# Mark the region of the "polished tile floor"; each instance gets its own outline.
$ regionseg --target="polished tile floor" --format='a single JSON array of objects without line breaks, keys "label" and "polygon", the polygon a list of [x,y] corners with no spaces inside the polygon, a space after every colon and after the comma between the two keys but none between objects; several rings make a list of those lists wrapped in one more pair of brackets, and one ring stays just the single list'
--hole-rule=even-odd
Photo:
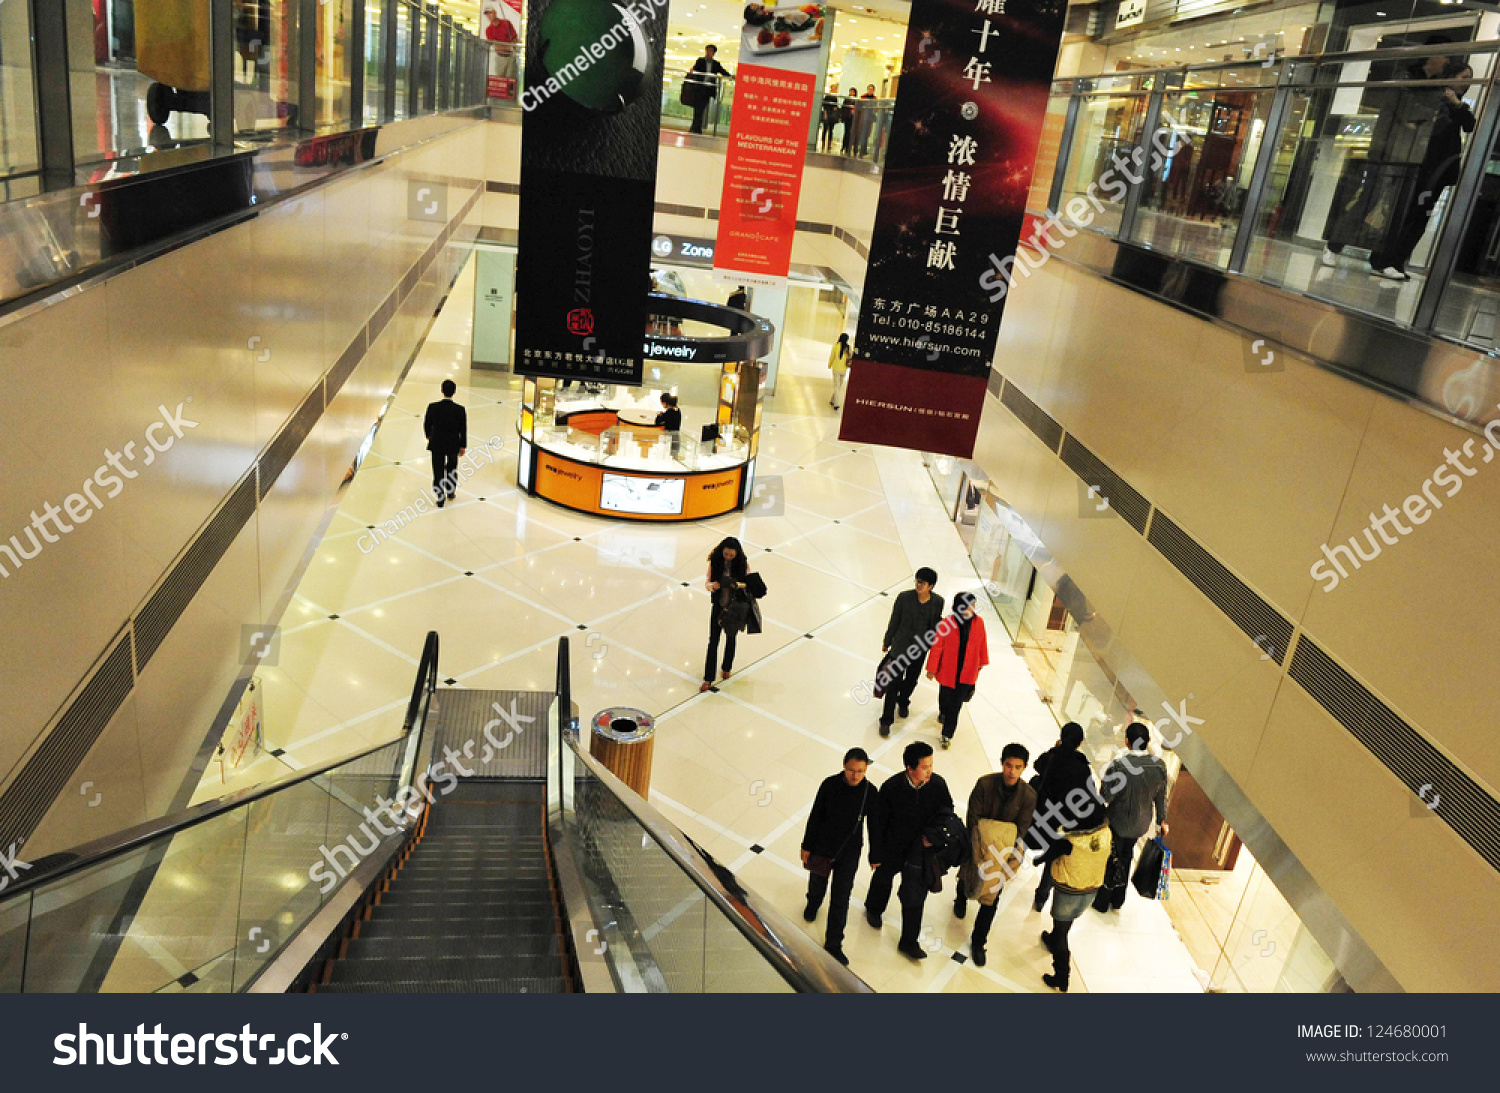
[{"label": "polished tile floor", "polygon": [[[781,478],[786,504],[779,516],[736,515],[688,524],[635,525],[572,513],[521,493],[514,485],[518,380],[468,368],[472,267],[460,277],[295,595],[284,622],[278,665],[262,670],[268,750],[228,784],[230,788],[337,757],[396,736],[426,631],[439,630],[445,687],[551,689],[558,638],[571,637],[575,697],[583,716],[613,704],[640,707],[659,717],[650,800],[743,881],[799,923],[806,875],[797,863],[801,831],[816,787],[853,744],[871,752],[875,779],[894,774],[909,740],[938,741],[935,685],[921,683],[908,717],[886,741],[877,734],[877,711],[858,686],[873,673],[891,600],[921,564],[937,568],[944,596],[980,583],[916,453],[840,443],[825,360],[839,316],[811,290],[794,290],[779,390],[767,403],[758,474]],[[885,930],[871,929],[859,910],[869,871],[861,870],[846,945],[854,970],[879,991],[1038,991],[1050,961],[1038,938],[1051,921],[1028,907],[1036,876],[1031,869],[1006,889],[983,970],[968,962],[968,926],[952,916],[951,886],[928,900],[922,941],[933,958],[915,963],[895,952],[899,912],[893,899]],[[996,617],[986,615],[992,657],[950,750],[937,752],[936,767],[962,806],[977,776],[997,768],[1002,746],[1020,740],[1036,755],[1054,741],[1058,727]],[[1201,991],[1191,958],[1161,906],[1132,897],[1121,914],[1088,916],[1074,930],[1075,991]],[[419,416],[443,379],[452,377],[469,412],[471,438],[495,436],[504,445],[495,463],[461,483],[456,503],[423,516],[371,550],[363,534],[430,488]],[[724,535],[739,536],[768,586],[763,635],[742,638],[733,677],[714,692],[699,694],[710,605],[702,584],[709,549]],[[678,383],[690,426],[695,404],[710,405],[715,375],[662,366],[661,383]],[[199,797],[218,796],[227,786],[212,770]],[[805,928],[822,941],[823,918]]]}]

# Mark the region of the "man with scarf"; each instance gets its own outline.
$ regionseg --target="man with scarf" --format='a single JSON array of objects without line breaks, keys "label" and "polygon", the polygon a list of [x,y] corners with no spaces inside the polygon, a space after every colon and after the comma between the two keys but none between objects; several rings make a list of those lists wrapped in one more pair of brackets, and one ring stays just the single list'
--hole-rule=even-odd
[{"label": "man with scarf", "polygon": [[939,682],[939,722],[942,727],[942,747],[948,748],[956,731],[960,707],[972,697],[979,671],[989,662],[984,624],[977,614],[975,596],[968,592],[960,592],[954,596],[954,613],[939,624],[926,667],[927,678]]}]

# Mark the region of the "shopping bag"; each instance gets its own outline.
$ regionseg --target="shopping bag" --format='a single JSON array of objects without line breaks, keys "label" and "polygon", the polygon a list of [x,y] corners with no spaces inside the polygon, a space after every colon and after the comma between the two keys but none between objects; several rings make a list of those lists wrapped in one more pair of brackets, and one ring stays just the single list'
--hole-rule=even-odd
[{"label": "shopping bag", "polygon": [[1132,878],[1132,885],[1143,898],[1165,900],[1169,898],[1169,887],[1171,852],[1159,837],[1148,842],[1142,852]]}]

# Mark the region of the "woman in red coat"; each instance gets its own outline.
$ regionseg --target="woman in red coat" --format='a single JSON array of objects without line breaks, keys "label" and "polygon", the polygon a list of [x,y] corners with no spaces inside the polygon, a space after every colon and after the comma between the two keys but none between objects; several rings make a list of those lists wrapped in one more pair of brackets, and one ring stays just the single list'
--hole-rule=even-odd
[{"label": "woman in red coat", "polygon": [[974,594],[960,591],[954,598],[954,614],[945,618],[939,623],[926,666],[927,679],[939,682],[939,722],[942,727],[942,747],[948,748],[954,735],[961,706],[972,697],[979,671],[989,662],[984,624],[977,614]]}]

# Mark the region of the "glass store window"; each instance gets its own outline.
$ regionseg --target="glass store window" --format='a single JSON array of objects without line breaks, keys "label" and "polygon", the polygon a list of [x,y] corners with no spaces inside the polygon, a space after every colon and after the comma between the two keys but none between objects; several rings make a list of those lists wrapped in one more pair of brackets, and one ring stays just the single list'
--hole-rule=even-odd
[{"label": "glass store window", "polygon": [[380,4],[370,4],[364,7],[366,21],[363,64],[364,70],[362,117],[365,125],[377,124],[384,120],[382,113],[385,87],[384,72],[386,49],[385,11]]},{"label": "glass store window", "polygon": [[420,112],[426,114],[434,112],[436,108],[439,26],[435,7],[429,7],[428,13],[421,21],[421,40],[419,52],[418,84],[420,92]]},{"label": "glass store window", "polygon": [[395,119],[407,118],[409,111],[411,64],[411,33],[414,17],[411,5],[401,2],[396,5],[397,28],[394,72],[395,92]]},{"label": "glass store window", "polygon": [[355,13],[355,0],[321,0],[317,12],[315,40],[317,104],[316,117],[318,125],[347,125],[351,117],[352,30]]},{"label": "glass store window", "polygon": [[1435,321],[1436,331],[1486,349],[1500,347],[1500,143],[1488,151],[1484,173],[1455,258],[1454,267],[1444,291]]},{"label": "glass store window", "polygon": [[1334,62],[1304,67],[1283,131],[1276,138],[1273,167],[1245,267],[1248,274],[1318,298],[1400,322],[1410,322],[1417,308],[1435,241],[1448,212],[1492,56],[1456,48],[1436,54],[1429,46],[1423,54],[1401,53],[1390,60]]},{"label": "glass store window", "polygon": [[[1065,208],[1071,198],[1093,193],[1104,208],[1090,225],[1093,230],[1109,235],[1118,234],[1125,202],[1125,185],[1114,165],[1115,154],[1127,155],[1140,138],[1148,105],[1148,96],[1144,93],[1123,94],[1106,91],[1085,96],[1080,104],[1058,203],[1059,208]],[[1104,79],[1103,84],[1116,83],[1128,86],[1135,81]]]},{"label": "glass store window", "polygon": [[[208,0],[121,0],[96,6],[91,0],[67,0],[65,9],[74,156],[80,166],[208,138],[210,36]],[[0,13],[7,7],[26,5],[0,4]]]},{"label": "glass store window", "polygon": [[[1259,87],[1272,70],[1257,66],[1187,74],[1187,82],[1201,81],[1220,85],[1166,92],[1162,100],[1160,128],[1170,130],[1171,140],[1151,141],[1148,153],[1161,167],[1147,174],[1132,237],[1134,241],[1224,268],[1228,266],[1257,155],[1263,142],[1274,90]],[[1170,156],[1161,154],[1163,146],[1172,149]]]},{"label": "glass store window", "polygon": [[236,132],[247,135],[276,131],[296,125],[299,114],[298,97],[299,62],[298,39],[298,0],[234,0],[233,16],[235,32],[234,111]]},{"label": "glass store window", "polygon": [[36,193],[35,177],[26,178],[38,169],[39,163],[31,54],[29,6],[25,4],[0,4],[0,181],[0,198],[9,199]]}]

